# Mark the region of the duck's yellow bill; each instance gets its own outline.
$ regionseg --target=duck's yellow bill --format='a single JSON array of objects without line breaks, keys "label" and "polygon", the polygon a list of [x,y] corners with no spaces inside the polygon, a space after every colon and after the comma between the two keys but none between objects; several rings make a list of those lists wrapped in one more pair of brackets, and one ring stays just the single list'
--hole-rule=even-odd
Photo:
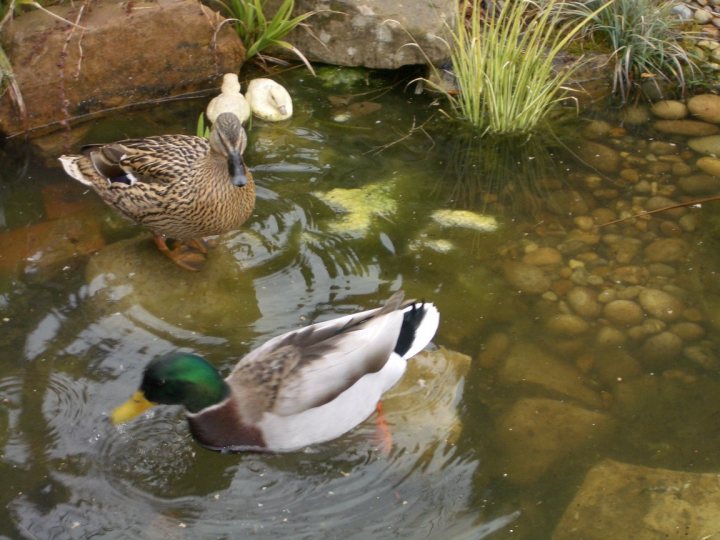
[{"label": "duck's yellow bill", "polygon": [[156,404],[147,400],[141,391],[136,391],[131,398],[122,405],[116,408],[113,412],[111,416],[112,423],[115,425],[127,422],[144,412],[146,410],[156,405]]}]

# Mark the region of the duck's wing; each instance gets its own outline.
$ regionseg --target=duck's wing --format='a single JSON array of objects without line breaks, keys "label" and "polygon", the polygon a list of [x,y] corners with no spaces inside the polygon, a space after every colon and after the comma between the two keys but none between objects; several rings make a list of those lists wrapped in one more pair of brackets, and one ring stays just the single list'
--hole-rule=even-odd
[{"label": "duck's wing", "polygon": [[83,147],[83,153],[90,161],[97,172],[111,183],[118,183],[133,185],[138,182],[149,183],[168,183],[176,180],[186,174],[196,161],[207,154],[209,150],[209,143],[203,138],[185,135],[166,135],[121,141],[106,145],[91,145]]},{"label": "duck's wing", "polygon": [[256,423],[265,411],[286,417],[327,403],[349,388],[364,375],[379,371],[389,359],[396,345],[403,321],[403,312],[398,309],[402,300],[402,293],[395,294],[384,307],[316,324],[277,337],[242,358],[227,380],[240,404],[243,416]]}]

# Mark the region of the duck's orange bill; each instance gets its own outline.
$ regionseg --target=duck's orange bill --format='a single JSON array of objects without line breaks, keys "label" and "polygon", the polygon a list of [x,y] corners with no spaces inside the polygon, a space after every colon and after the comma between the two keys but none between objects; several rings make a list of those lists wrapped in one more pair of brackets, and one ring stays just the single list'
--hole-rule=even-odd
[{"label": "duck's orange bill", "polygon": [[115,425],[127,422],[144,412],[146,410],[156,405],[156,404],[147,400],[141,391],[136,391],[130,399],[122,405],[116,408],[113,412],[111,416],[112,423]]}]

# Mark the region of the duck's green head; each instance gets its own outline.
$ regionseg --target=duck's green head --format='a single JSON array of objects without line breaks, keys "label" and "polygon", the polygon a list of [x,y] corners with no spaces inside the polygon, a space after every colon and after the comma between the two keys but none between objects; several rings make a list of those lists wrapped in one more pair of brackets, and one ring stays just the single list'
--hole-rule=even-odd
[{"label": "duck's green head", "polygon": [[222,401],[228,396],[229,388],[215,368],[202,357],[188,353],[177,352],[168,354],[153,360],[146,367],[140,389],[124,404],[113,411],[112,420],[114,424],[127,422],[147,409],[157,404],[181,404],[189,411],[194,413]]}]

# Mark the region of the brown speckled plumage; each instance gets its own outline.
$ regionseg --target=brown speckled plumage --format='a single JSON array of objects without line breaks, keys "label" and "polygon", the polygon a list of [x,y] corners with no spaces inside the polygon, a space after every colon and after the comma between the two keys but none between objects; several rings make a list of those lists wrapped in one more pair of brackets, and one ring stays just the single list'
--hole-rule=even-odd
[{"label": "brown speckled plumage", "polygon": [[81,155],[64,156],[60,158],[67,173],[79,181],[92,187],[105,202],[127,217],[151,230],[155,235],[186,241],[223,233],[239,228],[251,215],[255,200],[255,188],[252,176],[240,157],[237,162],[244,170],[247,181],[242,187],[233,183],[233,170],[229,155],[236,151],[239,157],[247,144],[244,130],[234,115],[227,113],[218,117],[209,141],[202,138],[185,135],[164,135],[86,147]]}]

